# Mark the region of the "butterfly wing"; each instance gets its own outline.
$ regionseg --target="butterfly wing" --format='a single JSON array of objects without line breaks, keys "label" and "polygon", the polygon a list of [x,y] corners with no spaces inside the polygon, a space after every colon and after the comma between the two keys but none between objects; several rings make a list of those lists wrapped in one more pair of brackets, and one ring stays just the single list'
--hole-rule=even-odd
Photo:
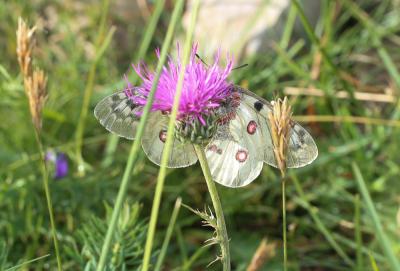
[{"label": "butterfly wing", "polygon": [[313,162],[317,158],[318,154],[318,149],[313,139],[309,133],[301,126],[297,123],[293,121],[291,129],[289,133],[289,140],[287,153],[286,162],[288,168],[297,168],[305,166]]},{"label": "butterfly wing", "polygon": [[[144,151],[150,160],[157,165],[161,165],[161,160],[163,149],[164,149],[167,132],[168,122],[168,117],[162,114],[158,111],[150,113],[148,121],[142,139],[142,146]],[[168,162],[167,167],[172,168],[177,168],[186,167],[191,165],[197,162],[197,156],[194,149],[193,145],[189,143],[181,143],[178,139],[174,138],[173,144]]]},{"label": "butterfly wing", "polygon": [[[313,162],[318,155],[318,149],[312,137],[301,125],[294,121],[291,121],[291,128],[289,133],[286,166],[289,168],[297,168],[305,166]],[[263,134],[263,141],[262,146],[264,146],[264,162],[274,167],[278,167],[273,150],[273,145],[268,118],[268,114],[272,109],[272,105],[264,99],[247,90],[237,87],[235,89],[243,94],[242,102],[246,104],[261,116],[263,120],[260,120],[261,127],[260,127]]]},{"label": "butterfly wing", "polygon": [[134,139],[139,118],[136,114],[141,108],[137,106],[125,95],[124,91],[121,91],[106,97],[97,104],[94,110],[94,115],[99,121],[107,130],[120,136],[129,139]]},{"label": "butterfly wing", "polygon": [[258,127],[260,127],[260,120],[257,115],[253,113],[249,107],[242,102],[235,111],[236,111],[231,120],[227,123],[219,127],[216,135],[206,148],[206,156],[210,166],[210,170],[215,181],[225,186],[232,187],[241,187],[250,183],[259,176],[263,166],[264,153],[259,151],[263,139],[262,134]]}]

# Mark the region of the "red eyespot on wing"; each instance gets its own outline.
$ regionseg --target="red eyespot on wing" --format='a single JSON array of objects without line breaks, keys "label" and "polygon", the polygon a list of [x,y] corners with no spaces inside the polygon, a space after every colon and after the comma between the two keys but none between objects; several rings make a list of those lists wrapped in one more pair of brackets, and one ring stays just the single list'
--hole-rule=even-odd
[{"label": "red eyespot on wing", "polygon": [[161,130],[159,134],[159,138],[161,142],[162,141],[164,143],[165,143],[167,135],[167,132],[165,130]]},{"label": "red eyespot on wing", "polygon": [[257,123],[254,121],[252,120],[248,123],[247,128],[247,132],[251,135],[252,135],[256,132],[257,128]]},{"label": "red eyespot on wing", "polygon": [[208,146],[208,148],[207,148],[209,151],[216,152],[218,148],[215,144],[211,144],[213,145]]},{"label": "red eyespot on wing", "polygon": [[215,153],[220,154],[218,155],[222,154],[222,149],[217,147],[217,145],[213,144],[209,146],[208,146],[207,150]]},{"label": "red eyespot on wing", "polygon": [[241,163],[246,161],[248,157],[248,152],[245,150],[238,150],[235,157],[237,161]]}]

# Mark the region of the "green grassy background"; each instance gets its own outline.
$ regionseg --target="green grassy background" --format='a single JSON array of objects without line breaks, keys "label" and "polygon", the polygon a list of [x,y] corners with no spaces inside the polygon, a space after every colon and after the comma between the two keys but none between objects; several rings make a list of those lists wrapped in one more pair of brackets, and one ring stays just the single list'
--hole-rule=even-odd
[{"label": "green grassy background", "polygon": [[[54,270],[56,266],[45,199],[38,165],[39,160],[27,103],[15,53],[16,41],[15,35],[18,15],[39,26],[34,62],[48,73],[49,99],[43,114],[43,145],[67,153],[71,169],[67,177],[58,181],[51,180],[51,190],[63,262],[65,270],[91,269],[98,256],[105,233],[107,219],[116,197],[131,143],[121,138],[114,155],[105,163],[105,151],[110,135],[97,122],[91,112],[98,100],[122,86],[122,75],[128,71],[130,63],[136,60],[150,17],[133,22],[113,11],[113,1],[105,23],[105,34],[115,25],[116,32],[97,63],[89,114],[85,127],[83,155],[88,167],[85,176],[78,176],[76,166],[75,133],[81,110],[83,93],[87,85],[89,71],[93,65],[102,7],[101,2],[28,1],[17,0],[0,2],[0,248],[0,269],[4,270],[47,254],[51,255],[15,269],[28,270]],[[347,122],[325,123],[304,123],[315,139],[320,151],[319,157],[311,166],[290,171],[287,192],[288,247],[290,270],[373,270],[371,255],[380,270],[394,270],[389,255],[393,252],[400,259],[400,226],[395,218],[400,206],[399,128],[383,125],[364,125]],[[389,87],[397,97],[400,86],[398,71],[400,64],[400,6],[394,1],[352,1],[322,1],[320,18],[315,28],[307,28],[307,18],[299,16],[299,23],[305,31],[302,36],[292,36],[289,21],[282,37],[266,53],[249,56],[241,60],[250,66],[233,72],[231,80],[268,99],[282,97],[285,87],[315,87],[324,91],[325,97],[290,97],[295,115],[363,116],[369,118],[398,119],[398,103],[387,104],[335,98],[335,92],[342,90],[349,92],[366,91],[382,93]],[[263,270],[282,270],[281,231],[281,186],[277,170],[265,166],[259,178],[245,188],[231,189],[218,186],[230,236],[233,270],[245,270],[263,237],[277,244],[276,255],[268,260]],[[140,264],[158,169],[141,152],[128,190],[127,205],[112,247],[112,260],[116,270],[135,270]],[[212,230],[201,226],[200,217],[181,207],[167,252],[164,270],[203,270],[218,252],[217,247],[203,247],[203,242],[211,236]],[[155,242],[154,261],[157,257],[177,198],[181,197],[184,204],[200,209],[211,204],[199,164],[186,169],[169,170],[165,184]],[[149,63],[156,63],[153,49],[161,45],[170,17],[170,10],[164,9],[143,59]],[[357,198],[359,198],[360,218],[356,220]],[[312,77],[311,72],[316,65],[319,69],[318,76]],[[220,263],[215,263],[209,270],[220,270]],[[374,208],[383,227],[377,226]],[[383,242],[380,233],[390,240],[390,244]],[[322,61],[318,66],[316,59],[321,56]],[[300,11],[292,6],[292,14]],[[178,34],[184,33],[180,26]]]}]

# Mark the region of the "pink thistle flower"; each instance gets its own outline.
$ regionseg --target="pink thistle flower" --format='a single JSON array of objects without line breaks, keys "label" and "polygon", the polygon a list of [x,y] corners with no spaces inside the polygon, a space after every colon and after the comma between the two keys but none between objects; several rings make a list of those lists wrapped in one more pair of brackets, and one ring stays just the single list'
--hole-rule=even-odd
[{"label": "pink thistle flower", "polygon": [[[219,65],[220,57],[220,52],[217,53],[214,59],[214,63],[210,66],[205,65],[196,56],[197,46],[193,46],[189,62],[184,73],[184,80],[182,89],[182,93],[178,110],[178,120],[183,120],[188,121],[199,120],[204,126],[206,123],[203,117],[212,114],[231,94],[233,85],[226,80],[232,70],[233,60],[228,58],[226,66],[222,69]],[[163,67],[151,111],[171,112],[173,104],[179,73],[182,68],[181,62],[182,60],[179,53],[179,44],[178,47],[178,58],[175,62],[170,56],[166,66]],[[126,79],[127,83],[125,90],[125,94],[138,106],[143,106],[147,103],[147,99],[156,73],[148,71],[147,66],[143,65],[132,66],[143,81],[142,85],[138,87],[133,87],[131,83]],[[159,57],[159,51],[155,50],[158,57]]]}]

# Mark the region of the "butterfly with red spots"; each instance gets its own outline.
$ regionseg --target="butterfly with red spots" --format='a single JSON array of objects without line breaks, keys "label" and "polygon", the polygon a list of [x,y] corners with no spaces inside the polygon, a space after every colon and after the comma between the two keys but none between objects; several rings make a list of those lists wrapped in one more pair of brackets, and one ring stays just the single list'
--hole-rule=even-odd
[{"label": "butterfly with red spots", "polygon": [[[268,114],[272,110],[272,106],[269,102],[249,91],[238,86],[234,86],[231,96],[216,112],[219,117],[217,123],[218,127],[215,134],[205,148],[206,157],[214,180],[222,185],[230,187],[241,187],[250,183],[260,175],[264,162],[274,167],[278,167],[274,153],[274,148],[271,136],[271,131],[268,120]],[[122,91],[101,100],[95,109],[95,116],[106,129],[120,136],[130,139],[134,139],[137,124],[140,117],[136,113],[138,109]],[[288,168],[298,168],[309,164],[316,159],[318,152],[317,146],[308,132],[296,122],[291,121],[291,127],[287,144],[287,151],[286,164]],[[164,112],[157,111],[150,113],[142,141],[144,151],[151,161],[160,166],[162,152],[165,145],[169,115]],[[175,138],[167,166],[171,168],[187,167],[197,162],[197,157],[193,145],[189,142],[182,142]]]}]

